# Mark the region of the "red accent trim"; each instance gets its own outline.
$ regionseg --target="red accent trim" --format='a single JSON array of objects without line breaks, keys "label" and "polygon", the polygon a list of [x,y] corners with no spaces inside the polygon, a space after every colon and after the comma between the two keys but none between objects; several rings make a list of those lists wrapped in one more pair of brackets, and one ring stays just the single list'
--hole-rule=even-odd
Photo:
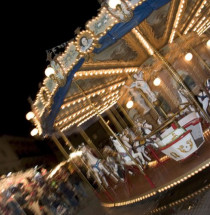
[{"label": "red accent trim", "polygon": [[191,121],[184,125],[182,126],[185,128],[189,127],[191,125],[195,126],[197,124],[201,122],[201,119],[199,118],[197,119],[195,119]]},{"label": "red accent trim", "polygon": [[114,200],[111,194],[106,190],[104,192],[106,196],[107,197],[109,197],[107,198],[113,202],[114,202]]},{"label": "red accent trim", "polygon": [[176,124],[174,123],[172,123],[171,126],[175,131],[177,128]]},{"label": "red accent trim", "polygon": [[162,151],[168,148],[177,142],[191,132],[191,130],[186,131],[183,135],[182,135],[174,141],[173,142],[168,144],[160,149]]},{"label": "red accent trim", "polygon": [[151,188],[155,188],[156,187],[149,177],[145,174],[144,176],[146,180],[147,180],[151,187]]},{"label": "red accent trim", "polygon": [[155,158],[160,165],[161,163],[161,162],[159,158],[153,149],[149,144],[148,146],[146,146],[151,152],[152,154]]}]

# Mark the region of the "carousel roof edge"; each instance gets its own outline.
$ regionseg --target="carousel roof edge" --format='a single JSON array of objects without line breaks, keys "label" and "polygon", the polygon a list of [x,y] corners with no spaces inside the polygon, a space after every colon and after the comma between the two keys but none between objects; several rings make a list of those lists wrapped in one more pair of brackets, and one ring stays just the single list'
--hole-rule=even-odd
[{"label": "carousel roof edge", "polygon": [[44,135],[49,134],[47,135],[52,135],[55,131],[53,127],[54,121],[59,111],[65,97],[66,93],[67,93],[74,76],[74,75],[79,69],[81,67],[85,60],[84,58],[81,58],[77,64],[76,64],[67,77],[66,84],[58,89],[54,96],[50,111],[48,108],[41,117],[41,122],[43,134]]},{"label": "carousel roof edge", "polygon": [[99,53],[103,51],[105,49],[113,44],[118,40],[121,38],[135,27],[138,25],[148,17],[153,11],[158,9],[164,5],[171,1],[171,0],[149,0],[145,1],[139,6],[134,9],[133,14],[133,18],[128,22],[122,22],[118,23],[112,27],[112,29],[107,32],[104,36],[99,39],[99,42],[101,46],[100,48],[95,48],[93,52],[95,53]]},{"label": "carousel roof edge", "polygon": [[[81,31],[76,37],[74,41],[69,42],[64,52],[51,61],[50,66],[56,71],[55,75],[45,78],[42,86],[36,97],[36,99],[32,106],[32,110],[35,115],[33,122],[38,130],[40,135],[44,136],[51,136],[54,132],[53,124],[58,113],[76,72],[80,69],[86,58],[91,52],[98,53],[102,51],[113,44],[127,33],[133,28],[138,25],[143,21],[154,11],[171,1],[172,0],[146,0],[136,1],[138,0],[128,1],[124,1],[133,13],[133,17],[127,22],[122,22],[110,13],[106,7],[102,7],[97,17],[89,21],[86,26],[86,30]],[[85,37],[91,41],[88,48],[84,50],[80,44],[80,40]]]}]

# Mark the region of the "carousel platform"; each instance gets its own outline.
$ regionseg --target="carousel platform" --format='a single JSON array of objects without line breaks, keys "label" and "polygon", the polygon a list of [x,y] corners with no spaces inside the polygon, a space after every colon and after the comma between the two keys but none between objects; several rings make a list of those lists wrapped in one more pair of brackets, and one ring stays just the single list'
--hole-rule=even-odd
[{"label": "carousel platform", "polygon": [[[136,173],[132,175],[127,173],[125,179],[126,179],[124,183],[120,183],[116,186],[110,187],[111,188],[106,190],[109,192],[100,192],[98,196],[100,199],[104,207],[117,207],[132,204],[148,198],[162,192],[167,190],[185,181],[209,166],[210,164],[210,131],[209,126],[204,125],[204,133],[205,141],[203,145],[192,155],[186,159],[180,161],[176,161],[166,156],[160,152],[158,154],[161,162],[154,161],[149,163],[149,166],[145,169],[146,177],[139,172],[136,171]],[[149,178],[155,186],[155,187],[152,186],[148,179]]]}]

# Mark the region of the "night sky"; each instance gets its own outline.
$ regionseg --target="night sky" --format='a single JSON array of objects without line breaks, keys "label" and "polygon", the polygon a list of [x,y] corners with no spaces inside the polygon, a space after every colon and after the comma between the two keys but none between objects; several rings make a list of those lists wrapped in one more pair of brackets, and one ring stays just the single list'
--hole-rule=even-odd
[{"label": "night sky", "polygon": [[1,36],[3,35],[1,42],[3,49],[1,49],[2,56],[1,67],[1,125],[0,134],[3,135],[30,136],[33,125],[25,119],[25,115],[30,110],[30,106],[27,100],[29,96],[34,100],[39,88],[39,83],[42,83],[44,76],[44,71],[48,64],[46,60],[46,51],[75,37],[74,31],[78,26],[83,30],[86,22],[98,14],[98,10],[100,6],[97,0],[83,1],[78,1],[68,1],[68,3],[59,1],[55,4],[50,0],[47,6],[41,3],[33,2],[27,3],[23,3],[19,1],[16,3],[8,3],[1,9],[5,12],[1,20]]}]

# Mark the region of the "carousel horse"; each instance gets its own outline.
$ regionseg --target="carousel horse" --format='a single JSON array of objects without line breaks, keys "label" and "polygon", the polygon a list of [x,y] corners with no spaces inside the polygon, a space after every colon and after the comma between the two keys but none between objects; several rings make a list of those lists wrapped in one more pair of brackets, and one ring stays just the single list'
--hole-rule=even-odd
[{"label": "carousel horse", "polygon": [[209,101],[210,101],[208,96],[206,92],[202,90],[200,90],[199,95],[198,93],[197,97],[205,112],[208,114],[207,108],[208,110]]},{"label": "carousel horse", "polygon": [[100,184],[104,183],[106,188],[109,186],[109,185],[106,179],[105,175],[111,176],[115,181],[116,182],[118,182],[118,180],[105,166],[100,159],[99,159],[93,155],[89,147],[83,144],[79,146],[79,150],[82,151],[84,157],[86,158],[87,162],[87,163],[91,168],[94,173],[95,176],[98,183]]},{"label": "carousel horse", "polygon": [[205,85],[206,89],[210,96],[210,78],[208,78],[205,83]]},{"label": "carousel horse", "polygon": [[140,141],[135,141],[133,145],[133,149],[138,152],[142,154],[143,157],[147,160],[146,163],[146,165],[148,161],[151,161],[151,158],[147,155],[148,153],[147,154],[145,143],[144,145],[140,145],[139,142]]},{"label": "carousel horse", "polygon": [[[186,104],[189,104],[189,102],[185,95],[186,93],[187,92],[183,89],[181,88],[177,91],[179,96],[179,97],[181,101],[179,106],[181,110],[183,108],[184,108]],[[191,105],[187,108],[189,109],[185,108],[180,114],[185,114],[183,113],[188,114],[190,112],[194,112],[195,110],[193,106]]]},{"label": "carousel horse", "polygon": [[140,164],[138,164],[132,160],[130,156],[128,154],[126,150],[125,150],[117,139],[111,136],[110,135],[110,140],[111,140],[114,146],[118,153],[118,155],[120,162],[125,168],[125,173],[127,170],[129,174],[132,175],[138,172],[136,171],[138,170],[139,172],[139,169],[143,170],[143,169]]},{"label": "carousel horse", "polygon": [[134,152],[133,149],[133,147],[129,144],[130,140],[127,136],[129,135],[129,132],[126,128],[123,133],[119,136],[121,136],[121,139],[127,149],[132,157],[136,158],[139,162],[140,163],[143,165],[146,165],[146,162],[143,156],[142,157],[142,153],[137,151],[138,152]]},{"label": "carousel horse", "polygon": [[160,125],[162,125],[164,121],[163,117],[159,116],[157,120],[157,124]]},{"label": "carousel horse", "polygon": [[[127,130],[127,135],[129,139],[129,141],[130,139],[132,143],[136,141],[137,136],[136,135],[130,128],[126,128],[125,130]],[[143,134],[137,130],[136,129],[135,127],[135,131],[141,133],[139,134]]]},{"label": "carousel horse", "polygon": [[[149,124],[149,122],[148,124],[146,120],[143,121],[139,121],[139,119],[136,123],[136,124],[138,128],[141,132],[143,136],[150,134],[152,131],[152,125]],[[154,142],[158,142],[159,140],[159,139],[155,134],[153,135],[149,138],[146,139],[146,141],[147,145],[151,145],[154,148],[158,148],[158,145]]]},{"label": "carousel horse", "polygon": [[143,115],[149,112],[150,110],[150,109],[146,104],[144,100],[138,91],[126,85],[124,86],[129,89],[129,92],[132,97],[137,104],[144,109],[143,114]]},{"label": "carousel horse", "polygon": [[[135,162],[132,161],[131,156],[135,159],[137,160],[140,165],[146,165],[146,162],[143,157],[141,153],[134,153],[134,152],[131,145],[129,143],[129,139],[126,135],[126,133],[122,133],[120,136],[121,139],[125,147],[124,149],[123,147],[118,140],[114,140],[112,137],[111,139],[116,149],[119,153],[126,165],[136,165]],[[129,152],[130,156],[129,155],[128,155],[127,151]],[[126,132],[126,131],[127,130],[123,131]],[[125,149],[126,147],[126,151]]]},{"label": "carousel horse", "polygon": [[140,121],[137,122],[137,126],[138,126],[140,130],[141,128],[141,130],[143,134],[143,135],[147,135],[151,133],[152,129],[152,125],[149,124],[149,122],[148,124],[146,120],[140,122]]},{"label": "carousel horse", "polygon": [[123,165],[120,164],[120,160],[117,152],[112,149],[111,147],[106,145],[103,149],[103,154],[106,158],[106,164],[119,179],[120,177],[120,180],[124,182],[124,169]]},{"label": "carousel horse", "polygon": [[127,153],[125,149],[122,146],[118,140],[111,136],[110,139],[112,142],[114,146],[122,160],[122,163],[129,166],[133,165],[137,165],[135,163],[130,157]]},{"label": "carousel horse", "polygon": [[149,86],[145,80],[144,82],[143,75],[142,71],[141,70],[138,74],[134,74],[134,76],[133,77],[137,80],[131,84],[130,88],[137,87],[135,88],[139,88],[149,97],[147,98],[151,100],[151,102],[155,102],[157,100],[156,96],[151,90]]},{"label": "carousel horse", "polygon": [[130,135],[128,136],[130,136],[133,143],[132,150],[133,148],[134,152],[136,152],[141,153],[143,158],[146,158],[146,161],[147,159],[146,164],[148,160],[149,161],[151,161],[151,158],[148,157],[147,154],[146,150],[145,145],[140,145],[139,141],[135,139],[138,137],[133,133],[135,132],[133,132],[128,129],[126,130],[128,131]]}]

